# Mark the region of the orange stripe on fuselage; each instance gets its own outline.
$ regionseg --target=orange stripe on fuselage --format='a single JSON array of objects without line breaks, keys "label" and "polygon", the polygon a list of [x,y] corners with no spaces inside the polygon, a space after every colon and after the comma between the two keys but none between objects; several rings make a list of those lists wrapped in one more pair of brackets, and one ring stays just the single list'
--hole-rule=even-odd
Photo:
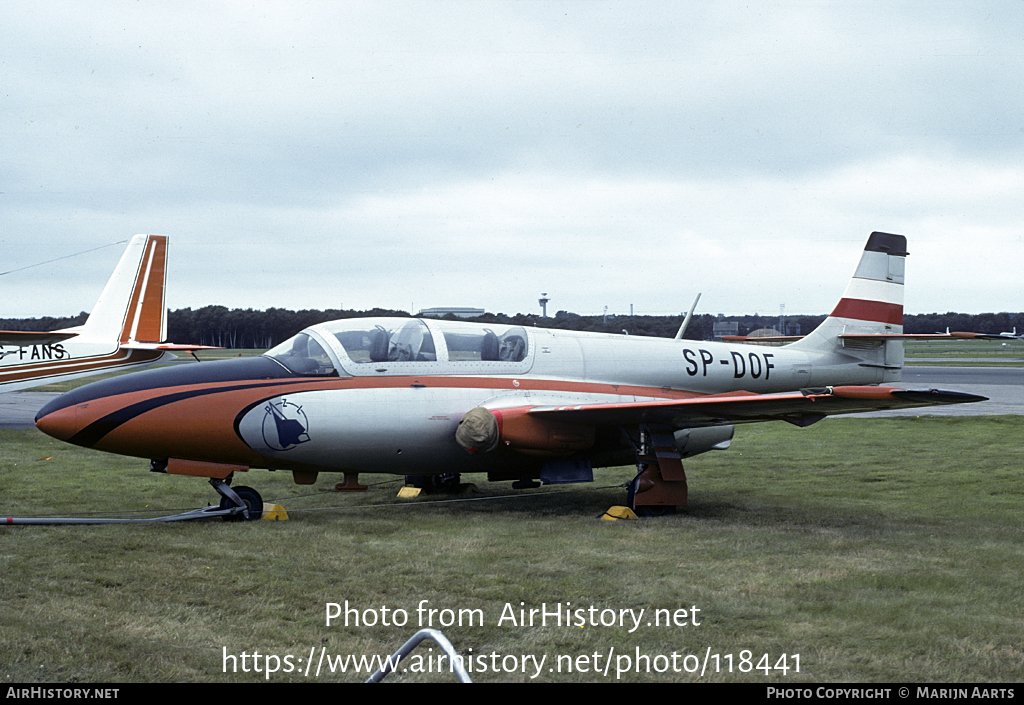
[{"label": "orange stripe on fuselage", "polygon": [[[274,468],[276,461],[249,448],[236,433],[235,422],[242,411],[275,396],[313,391],[389,388],[407,388],[414,384],[426,387],[492,390],[570,392],[654,397],[669,400],[707,396],[698,393],[658,388],[558,380],[516,379],[508,377],[409,377],[355,378],[303,378],[233,381],[164,387],[101,397],[60,409],[41,419],[39,425],[52,436],[55,425],[62,429],[59,438],[97,449],[145,458],[175,457]],[[299,466],[292,461],[282,461],[277,466],[295,469]],[[187,452],[182,451],[181,438],[188,438]]]},{"label": "orange stripe on fuselage", "polygon": [[116,352],[99,357],[65,360],[50,360],[17,367],[8,370],[0,368],[0,384],[14,382],[28,379],[39,380],[43,385],[47,379],[76,373],[102,370],[108,368],[116,369],[127,365],[144,364],[158,359],[164,353],[156,350],[118,349]]}]

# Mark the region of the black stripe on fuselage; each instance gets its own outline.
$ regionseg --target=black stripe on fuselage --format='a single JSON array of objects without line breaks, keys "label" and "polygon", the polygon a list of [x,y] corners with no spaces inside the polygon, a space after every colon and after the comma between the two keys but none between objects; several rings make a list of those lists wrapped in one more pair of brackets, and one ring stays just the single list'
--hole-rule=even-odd
[{"label": "black stripe on fuselage", "polygon": [[[42,407],[35,417],[36,422],[54,412],[69,407],[108,397],[156,389],[178,387],[192,387],[185,390],[162,395],[123,407],[91,423],[67,440],[80,446],[91,447],[106,435],[124,423],[145,412],[183,399],[228,391],[257,388],[275,380],[287,380],[293,382],[308,382],[310,378],[295,375],[273,360],[265,357],[256,357],[174,366],[130,374],[92,383],[66,393],[52,400]],[[195,385],[223,385],[232,381],[240,384],[197,389]]]},{"label": "black stripe on fuselage", "polygon": [[[164,395],[141,401],[119,409],[91,423],[68,439],[69,443],[91,448],[108,434],[123,424],[151,410],[183,400],[221,393],[266,387],[266,381],[260,381],[208,388],[192,389]],[[309,379],[295,379],[290,383],[304,383]]]},{"label": "black stripe on fuselage", "polygon": [[153,389],[229,382],[296,378],[286,368],[271,359],[262,357],[246,358],[177,365],[133,373],[91,383],[68,392],[52,400],[41,409],[36,417],[37,421],[52,412],[75,405],[103,398]]}]

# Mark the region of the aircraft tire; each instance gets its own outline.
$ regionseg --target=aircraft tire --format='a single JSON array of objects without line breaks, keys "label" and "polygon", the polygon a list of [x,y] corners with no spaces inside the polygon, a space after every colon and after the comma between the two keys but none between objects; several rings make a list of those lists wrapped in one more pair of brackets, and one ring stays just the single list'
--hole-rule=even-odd
[{"label": "aircraft tire", "polygon": [[[242,501],[246,503],[248,509],[250,521],[261,519],[263,508],[263,501],[261,496],[255,489],[245,486],[232,488]],[[227,515],[223,517],[224,521],[245,521],[244,515],[240,512],[232,515]],[[228,509],[235,505],[228,497],[222,497],[220,504],[220,509]]]}]

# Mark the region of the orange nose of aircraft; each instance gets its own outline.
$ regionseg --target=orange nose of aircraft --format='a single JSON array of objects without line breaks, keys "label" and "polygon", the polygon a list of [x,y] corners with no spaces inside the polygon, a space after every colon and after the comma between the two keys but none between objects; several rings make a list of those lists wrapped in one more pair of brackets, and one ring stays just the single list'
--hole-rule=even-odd
[{"label": "orange nose of aircraft", "polygon": [[51,405],[49,403],[37,416],[35,421],[37,428],[48,435],[62,441],[71,442],[76,433],[81,430],[78,420],[77,405],[57,409],[47,412],[43,411]]},{"label": "orange nose of aircraft", "polygon": [[[280,365],[264,357],[188,364],[134,373],[92,383],[71,391],[52,400],[40,409],[35,418],[36,426],[47,435],[80,446],[134,455],[143,452],[134,446],[143,436],[169,438],[182,443],[189,441],[186,426],[188,421],[196,421],[196,406],[201,407],[214,394],[227,388],[236,389],[261,386],[292,375]],[[225,413],[229,427],[236,409],[228,409]],[[177,406],[190,400],[194,404],[188,408]]]}]

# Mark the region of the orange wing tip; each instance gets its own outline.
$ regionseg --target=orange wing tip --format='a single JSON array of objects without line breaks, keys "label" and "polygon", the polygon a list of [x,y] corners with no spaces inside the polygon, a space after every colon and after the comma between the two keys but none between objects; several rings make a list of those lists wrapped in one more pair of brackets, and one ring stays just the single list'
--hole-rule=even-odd
[{"label": "orange wing tip", "polygon": [[842,386],[831,388],[831,395],[841,398],[875,400],[879,401],[888,400],[894,400],[931,405],[971,403],[989,400],[987,397],[963,392],[934,389],[907,389],[883,387],[857,386]]}]

